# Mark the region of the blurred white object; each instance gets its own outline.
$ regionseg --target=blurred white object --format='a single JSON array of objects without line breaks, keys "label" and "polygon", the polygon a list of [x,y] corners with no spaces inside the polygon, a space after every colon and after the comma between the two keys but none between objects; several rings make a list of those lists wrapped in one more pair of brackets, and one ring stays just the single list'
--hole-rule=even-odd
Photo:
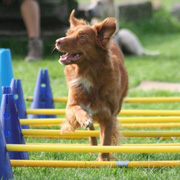
[{"label": "blurred white object", "polygon": [[[145,55],[153,55],[151,56],[157,55],[160,53],[156,51],[154,52],[148,51],[144,49],[140,41],[136,35],[131,31],[127,29],[121,29],[119,30],[118,30],[114,40],[119,46],[120,48],[129,54],[138,55],[138,56]],[[92,18],[92,20],[91,24],[93,24],[103,20],[108,17],[118,17],[117,14],[117,9],[115,6],[114,0],[91,0],[91,3],[86,10],[86,15],[90,18]]]},{"label": "blurred white object", "polygon": [[116,41],[121,49],[125,49],[128,53],[140,56],[143,55],[158,55],[159,53],[160,52],[154,51],[155,52],[148,51],[144,49],[141,43],[135,34],[131,31],[127,29],[120,29],[117,33],[116,37]]}]

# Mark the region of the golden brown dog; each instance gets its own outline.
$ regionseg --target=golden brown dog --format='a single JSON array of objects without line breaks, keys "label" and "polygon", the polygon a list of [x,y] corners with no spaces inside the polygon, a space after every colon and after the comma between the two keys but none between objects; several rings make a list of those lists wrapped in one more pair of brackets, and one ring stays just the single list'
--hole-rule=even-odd
[{"label": "golden brown dog", "polygon": [[[61,132],[75,131],[77,128],[84,127],[94,130],[93,121],[97,121],[100,126],[100,137],[101,145],[106,146],[113,144],[118,144],[119,137],[118,122],[116,117],[121,109],[123,98],[126,96],[128,87],[128,75],[123,63],[123,54],[116,45],[111,42],[111,39],[116,30],[116,23],[115,18],[107,18],[101,23],[90,26],[83,20],[76,19],[74,16],[75,11],[73,10],[70,16],[70,28],[67,32],[66,37],[60,38],[56,40],[56,48],[61,52],[65,52],[65,54],[60,57],[59,62],[64,65],[66,65],[65,70],[66,79],[68,87],[68,100],[66,110],[66,122],[62,125]],[[99,160],[109,160],[111,157],[109,153],[99,153]],[[96,138],[90,138],[91,145],[97,145],[97,141]]]}]

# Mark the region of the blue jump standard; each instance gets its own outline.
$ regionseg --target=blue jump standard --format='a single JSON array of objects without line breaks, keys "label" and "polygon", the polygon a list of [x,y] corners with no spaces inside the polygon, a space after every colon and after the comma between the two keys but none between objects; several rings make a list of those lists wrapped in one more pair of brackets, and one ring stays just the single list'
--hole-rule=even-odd
[{"label": "blue jump standard", "polygon": [[[23,91],[21,83],[21,80],[19,79],[15,79],[13,78],[11,82],[11,86],[10,84],[12,93],[13,94],[15,103],[18,110],[18,117],[21,119],[27,119],[26,109],[26,105],[25,104]],[[27,125],[22,125],[22,128],[25,129],[29,129],[29,126]]]},{"label": "blue jump standard", "polygon": [[7,180],[14,179],[13,176],[12,169],[9,156],[8,152],[6,148],[6,142],[3,131],[1,121],[0,122],[0,179]]},{"label": "blue jump standard", "polygon": [[0,49],[0,101],[1,103],[2,94],[1,87],[4,86],[10,86],[11,80],[13,77],[13,72],[12,65],[11,54],[10,49]]},{"label": "blue jump standard", "polygon": [[[33,99],[31,106],[31,109],[54,109],[54,105],[52,93],[48,72],[48,70],[46,69],[40,69],[39,72],[37,79],[35,88],[34,92]],[[43,115],[30,115],[27,117],[32,118],[56,118],[56,115],[45,115],[41,114]]]},{"label": "blue jump standard", "polygon": [[[12,94],[4,94],[2,98],[1,109],[1,116],[0,118],[2,123],[2,127],[6,141],[7,144],[25,144],[25,142],[24,138],[22,134],[20,123],[16,106],[14,100],[14,98]],[[9,152],[10,159],[29,159],[29,157],[27,152]]]}]

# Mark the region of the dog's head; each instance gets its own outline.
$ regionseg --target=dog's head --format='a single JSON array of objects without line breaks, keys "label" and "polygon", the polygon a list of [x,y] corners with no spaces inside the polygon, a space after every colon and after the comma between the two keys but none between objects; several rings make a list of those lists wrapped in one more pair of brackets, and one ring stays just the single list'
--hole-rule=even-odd
[{"label": "dog's head", "polygon": [[116,22],[115,18],[109,18],[105,19],[102,23],[96,24],[93,26],[88,25],[85,21],[80,19],[80,20],[74,17],[75,11],[73,10],[70,16],[70,28],[67,32],[65,37],[60,38],[56,40],[56,44],[55,45],[57,50],[66,54],[60,56],[59,62],[62,64],[66,65],[71,64],[77,64],[84,63],[88,61],[91,61],[96,54],[98,49],[107,50],[108,50],[111,37],[112,37],[116,30]]}]

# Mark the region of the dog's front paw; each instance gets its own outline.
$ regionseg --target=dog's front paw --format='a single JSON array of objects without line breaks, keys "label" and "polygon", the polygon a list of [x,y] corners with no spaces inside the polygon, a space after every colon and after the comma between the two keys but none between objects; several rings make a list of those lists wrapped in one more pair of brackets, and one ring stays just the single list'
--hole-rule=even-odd
[{"label": "dog's front paw", "polygon": [[67,132],[74,132],[75,130],[75,129],[72,125],[67,122],[66,122],[61,125],[61,129],[60,133],[63,134]]},{"label": "dog's front paw", "polygon": [[93,119],[91,118],[90,118],[84,122],[82,126],[85,128],[89,128],[92,127],[93,123]]}]

